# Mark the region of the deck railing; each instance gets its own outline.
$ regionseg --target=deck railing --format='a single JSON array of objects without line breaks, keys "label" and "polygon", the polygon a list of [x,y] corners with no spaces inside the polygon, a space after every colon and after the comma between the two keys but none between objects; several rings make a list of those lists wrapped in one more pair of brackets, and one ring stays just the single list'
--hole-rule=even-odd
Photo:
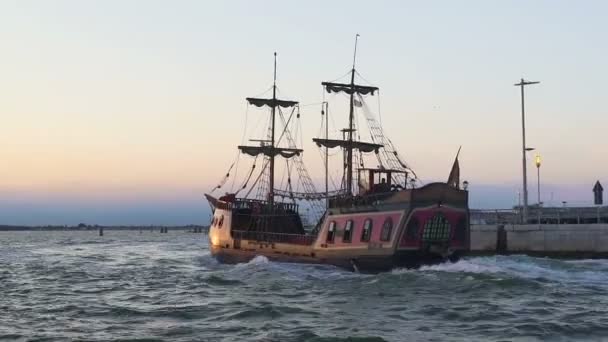
[{"label": "deck railing", "polygon": [[[527,224],[579,224],[602,223],[608,223],[608,207],[528,207]],[[516,209],[470,209],[470,221],[472,225],[497,224],[522,224],[523,222],[521,210]]]},{"label": "deck railing", "polygon": [[219,201],[213,204],[218,208],[226,210],[237,209],[251,209],[263,213],[298,212],[298,204],[287,202],[280,202],[276,201],[271,205],[268,201],[252,199],[245,199],[239,198],[229,202]]}]

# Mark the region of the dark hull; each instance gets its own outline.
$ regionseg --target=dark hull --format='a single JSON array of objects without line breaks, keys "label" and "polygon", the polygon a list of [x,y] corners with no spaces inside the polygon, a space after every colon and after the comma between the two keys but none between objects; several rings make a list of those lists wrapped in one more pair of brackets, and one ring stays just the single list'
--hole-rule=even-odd
[{"label": "dark hull", "polygon": [[263,256],[272,261],[292,263],[319,264],[332,265],[352,271],[370,273],[385,272],[397,268],[417,268],[424,265],[430,265],[456,261],[460,258],[459,254],[454,254],[449,257],[444,257],[419,251],[399,251],[393,255],[385,256],[362,256],[354,258],[345,258],[335,257],[321,258],[309,256],[292,256],[262,251],[250,251],[238,249],[230,249],[218,247],[211,247],[211,253],[221,263],[233,264],[249,262],[257,256]]}]

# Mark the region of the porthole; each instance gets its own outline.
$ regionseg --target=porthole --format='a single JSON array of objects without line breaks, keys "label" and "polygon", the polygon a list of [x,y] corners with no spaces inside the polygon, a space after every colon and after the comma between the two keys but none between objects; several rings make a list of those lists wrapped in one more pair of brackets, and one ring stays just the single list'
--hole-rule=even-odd
[{"label": "porthole", "polygon": [[344,230],[344,235],[343,233],[342,241],[346,243],[350,243],[352,240],[353,222],[352,220],[348,220],[346,223]]},{"label": "porthole", "polygon": [[331,221],[333,222],[330,222],[327,233],[326,242],[329,243],[333,243],[335,238],[335,228],[336,224],[335,221]]},{"label": "porthole", "polygon": [[370,240],[373,226],[373,222],[371,218],[367,218],[364,222],[363,229],[361,235],[360,241],[363,242],[369,242]]},{"label": "porthole", "polygon": [[391,234],[393,226],[393,221],[391,217],[387,217],[389,218],[386,218],[383,224],[381,234],[380,240],[383,241],[390,241],[391,237]]}]

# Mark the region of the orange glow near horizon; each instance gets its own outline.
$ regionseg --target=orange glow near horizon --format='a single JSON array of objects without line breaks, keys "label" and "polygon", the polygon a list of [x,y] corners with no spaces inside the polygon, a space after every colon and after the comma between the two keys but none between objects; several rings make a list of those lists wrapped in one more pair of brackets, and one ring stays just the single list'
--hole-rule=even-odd
[{"label": "orange glow near horizon", "polygon": [[[334,79],[351,68],[353,33],[347,23],[362,22],[356,70],[374,85],[381,89],[381,124],[403,158],[425,182],[447,179],[458,146],[463,145],[460,156],[461,180],[469,180],[472,192],[478,184],[509,185],[515,194],[521,183],[521,124],[519,91],[511,85],[523,76],[543,82],[526,92],[527,144],[543,152],[543,182],[554,184],[591,184],[608,173],[608,162],[602,153],[608,146],[603,138],[608,122],[603,106],[607,45],[599,44],[608,26],[602,11],[574,5],[588,25],[574,25],[560,32],[564,20],[576,20],[565,4],[553,6],[549,16],[546,5],[537,4],[525,12],[535,20],[541,16],[544,24],[523,29],[511,25],[522,16],[519,5],[478,3],[479,14],[465,11],[460,3],[445,3],[439,6],[397,3],[374,8],[376,21],[369,21],[369,12],[358,7],[332,6],[320,14],[314,6],[279,3],[270,10],[245,1],[236,6],[221,2],[188,2],[172,6],[170,12],[164,3],[140,3],[59,1],[0,3],[0,22],[11,29],[0,30],[3,47],[0,68],[0,190],[6,200],[21,195],[99,199],[143,198],[202,193],[215,186],[235,159],[237,146],[253,136],[243,138],[244,126],[262,128],[269,115],[258,109],[247,111],[244,98],[262,93],[272,84],[273,51],[279,51],[278,80],[280,97],[300,101],[304,160],[319,189],[323,187],[323,161],[311,139],[320,133],[320,102],[332,96],[321,92],[320,82]],[[344,127],[349,113],[331,103],[329,111],[335,134]],[[253,161],[246,157],[239,163],[237,187]],[[329,25],[327,30],[319,30],[313,15]],[[117,14],[109,26],[107,13]],[[374,101],[371,110],[377,113],[380,105]],[[276,16],[280,21],[258,19]],[[300,24],[279,26],[282,22]]]}]

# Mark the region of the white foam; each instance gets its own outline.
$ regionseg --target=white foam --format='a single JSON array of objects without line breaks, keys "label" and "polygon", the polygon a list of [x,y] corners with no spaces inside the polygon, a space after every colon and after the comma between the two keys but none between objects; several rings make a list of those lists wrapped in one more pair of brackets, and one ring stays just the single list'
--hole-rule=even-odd
[{"label": "white foam", "polygon": [[[492,257],[479,257],[463,259],[455,263],[444,263],[435,265],[423,266],[415,270],[400,269],[394,270],[392,274],[401,274],[406,273],[430,275],[441,275],[441,273],[485,274],[494,276],[499,280],[510,277],[515,278],[539,280],[543,279],[552,283],[576,285],[596,285],[608,283],[608,261],[589,260],[571,261],[565,261],[550,259],[536,258],[524,256],[496,256]],[[588,266],[595,266],[591,271]]]},{"label": "white foam", "polygon": [[474,259],[470,260],[461,260],[455,263],[451,263],[447,262],[441,264],[425,266],[420,267],[419,271],[451,272],[452,273],[474,273],[478,274],[487,273],[498,273],[504,271],[496,265],[486,263],[482,263]]},{"label": "white foam", "polygon": [[267,264],[270,262],[268,258],[264,256],[260,255],[257,255],[246,264],[249,264],[254,265]]}]

